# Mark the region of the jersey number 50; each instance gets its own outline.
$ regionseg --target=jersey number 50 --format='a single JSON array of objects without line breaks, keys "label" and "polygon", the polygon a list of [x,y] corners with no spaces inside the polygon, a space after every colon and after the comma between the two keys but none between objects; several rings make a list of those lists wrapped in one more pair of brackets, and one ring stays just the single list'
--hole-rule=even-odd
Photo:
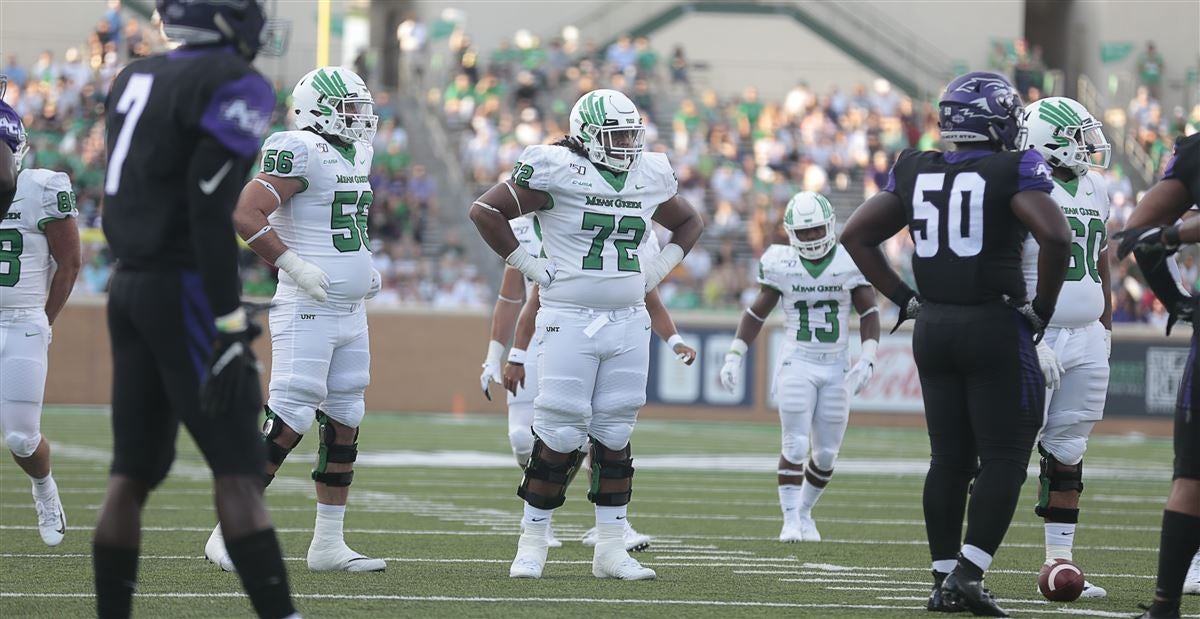
[{"label": "jersey number 50", "polygon": [[[940,250],[939,231],[945,221],[949,249],[958,257],[971,257],[980,254],[983,244],[983,205],[986,182],[982,176],[974,172],[966,172],[954,176],[945,205],[939,206],[925,199],[926,192],[945,192],[945,173],[923,173],[916,177],[913,192],[913,213],[910,229],[917,257],[928,258],[935,256]],[[964,219],[964,205],[966,210]]]}]

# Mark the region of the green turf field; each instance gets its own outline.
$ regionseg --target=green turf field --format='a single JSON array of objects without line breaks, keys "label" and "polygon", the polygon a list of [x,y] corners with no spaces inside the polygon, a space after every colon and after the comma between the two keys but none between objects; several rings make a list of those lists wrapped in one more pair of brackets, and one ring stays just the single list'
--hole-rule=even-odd
[{"label": "green turf field", "polygon": [[[825,541],[818,544],[781,544],[775,541],[780,525],[774,474],[779,429],[768,425],[645,421],[634,435],[636,478],[630,518],[636,528],[656,537],[654,546],[638,558],[659,572],[657,582],[598,581],[590,573],[591,552],[576,541],[594,518],[579,483],[553,521],[566,546],[553,551],[541,581],[509,580],[506,570],[514,552],[521,504],[513,492],[520,476],[509,454],[502,417],[369,415],[362,432],[360,461],[346,522],[347,540],[356,550],[390,561],[384,574],[310,574],[304,562],[315,510],[309,473],[314,437],[302,443],[267,494],[281,536],[299,609],[308,617],[520,616],[557,617],[620,613],[624,616],[683,616],[924,617],[928,564],[920,499],[927,444],[922,430],[850,428],[834,480],[814,513]],[[1036,592],[1035,575],[1043,559],[1041,523],[1032,514],[1036,479],[1031,475],[1015,522],[989,576],[990,586],[1016,616],[1128,616],[1152,594],[1162,505],[1169,486],[1170,441],[1132,437],[1096,437],[1089,452],[1083,519],[1074,556],[1093,581],[1109,589],[1109,600],[1066,605],[1046,603]],[[0,617],[77,617],[93,613],[90,532],[103,492],[109,454],[108,416],[98,410],[51,410],[44,415],[43,430],[54,444],[54,471],[69,518],[67,538],[59,548],[46,549],[37,534],[28,481],[10,461],[0,465]],[[137,617],[230,617],[251,615],[235,575],[223,573],[203,559],[203,545],[213,524],[208,476],[189,439],[184,439],[171,478],[152,498],[146,511]],[[1200,613],[1200,599],[1189,598],[1184,612]]]}]

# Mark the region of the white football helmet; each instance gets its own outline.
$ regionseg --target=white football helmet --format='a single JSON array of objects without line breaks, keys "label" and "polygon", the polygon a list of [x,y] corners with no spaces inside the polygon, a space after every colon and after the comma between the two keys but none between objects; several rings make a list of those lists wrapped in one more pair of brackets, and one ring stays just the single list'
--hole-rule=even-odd
[{"label": "white football helmet", "polygon": [[[783,225],[787,233],[790,244],[797,250],[801,257],[810,260],[819,260],[828,254],[836,244],[836,217],[832,206],[826,197],[816,192],[802,192],[794,195],[787,205]],[[817,238],[805,240],[801,238],[800,233],[812,229],[822,229],[822,235]]]},{"label": "white football helmet", "polygon": [[629,171],[636,167],[642,156],[645,139],[645,126],[636,105],[624,94],[610,89],[598,89],[583,95],[572,108],[570,115],[570,135],[580,140],[587,151],[589,159],[596,164],[617,172]]},{"label": "white football helmet", "polygon": [[1023,124],[1018,141],[1021,149],[1033,148],[1040,152],[1050,165],[1070,169],[1078,176],[1084,176],[1090,167],[1107,168],[1111,153],[1111,146],[1107,141],[1101,129],[1102,123],[1088,112],[1086,108],[1076,101],[1063,97],[1048,97],[1030,104],[1024,110]]},{"label": "white football helmet", "polygon": [[357,142],[371,144],[377,130],[378,116],[373,113],[373,97],[362,79],[352,71],[339,67],[326,67],[313,70],[300,79],[292,93],[292,108],[296,117],[295,124],[298,129],[311,129],[322,135],[338,138],[348,143]]}]

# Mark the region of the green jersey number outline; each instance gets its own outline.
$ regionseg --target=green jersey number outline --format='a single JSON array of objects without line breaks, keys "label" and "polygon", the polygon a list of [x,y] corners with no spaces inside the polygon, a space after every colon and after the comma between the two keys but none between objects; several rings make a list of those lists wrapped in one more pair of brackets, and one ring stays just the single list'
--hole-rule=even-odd
[{"label": "green jersey number outline", "polygon": [[618,221],[615,215],[588,211],[583,213],[582,230],[586,231],[597,230],[589,251],[583,258],[581,267],[585,270],[604,270],[603,252],[604,244],[615,230],[619,234],[633,234],[630,238],[616,238],[612,242],[617,254],[617,270],[624,272],[640,272],[640,262],[638,256],[633,253],[640,245],[646,230],[645,221],[638,215],[624,215]]},{"label": "green jersey number outline", "polygon": [[[368,223],[369,208],[373,201],[373,192],[368,190],[363,192],[353,191],[335,191],[331,211],[331,229],[336,233],[331,235],[333,245],[339,252],[346,253],[358,251],[361,247],[369,250]],[[353,207],[352,211],[348,213],[346,207]]]},{"label": "green jersey number outline", "polygon": [[825,319],[828,324],[826,328],[814,330],[810,328],[809,303],[803,300],[798,301],[793,305],[799,314],[799,326],[796,336],[796,341],[808,342],[813,340],[815,335],[816,341],[823,343],[836,343],[840,336],[839,306],[838,301],[830,299],[813,302],[810,309],[819,311],[825,307]]},{"label": "green jersey number outline", "polygon": [[1074,234],[1075,238],[1072,244],[1070,262],[1064,278],[1065,281],[1082,281],[1085,276],[1089,276],[1093,282],[1100,282],[1098,267],[1099,253],[1106,237],[1106,228],[1103,220],[1092,218],[1087,223],[1076,217],[1068,216],[1067,221]]},{"label": "green jersey number outline", "polygon": [[261,171],[265,173],[271,173],[276,172],[280,174],[287,174],[291,172],[293,168],[293,160],[294,156],[292,152],[287,150],[268,149],[264,153],[261,165]]},{"label": "green jersey number outline", "polygon": [[0,273],[0,287],[14,287],[20,281],[21,266],[20,257],[23,251],[23,237],[19,229],[0,229],[0,269],[5,265],[4,272]]}]

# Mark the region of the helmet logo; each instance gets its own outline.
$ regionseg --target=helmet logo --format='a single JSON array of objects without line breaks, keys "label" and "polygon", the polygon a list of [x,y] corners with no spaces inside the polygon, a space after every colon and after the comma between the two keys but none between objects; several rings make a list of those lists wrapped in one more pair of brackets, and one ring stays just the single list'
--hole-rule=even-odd
[{"label": "helmet logo", "polygon": [[348,97],[349,93],[344,81],[339,73],[328,74],[322,69],[315,74],[312,79],[313,88],[320,93],[329,97],[340,98]]},{"label": "helmet logo", "polygon": [[[581,108],[580,115],[585,124],[593,125],[598,127],[603,126],[607,119],[607,115],[603,100],[601,97],[593,93],[588,95]],[[590,138],[585,131],[580,137],[586,141]]]},{"label": "helmet logo", "polygon": [[1056,127],[1055,140],[1061,146],[1067,146],[1069,142],[1065,136],[1061,134],[1060,130],[1067,127],[1081,127],[1083,122],[1077,113],[1068,105],[1064,102],[1059,102],[1057,105],[1050,103],[1039,106],[1038,113],[1040,119]]}]

